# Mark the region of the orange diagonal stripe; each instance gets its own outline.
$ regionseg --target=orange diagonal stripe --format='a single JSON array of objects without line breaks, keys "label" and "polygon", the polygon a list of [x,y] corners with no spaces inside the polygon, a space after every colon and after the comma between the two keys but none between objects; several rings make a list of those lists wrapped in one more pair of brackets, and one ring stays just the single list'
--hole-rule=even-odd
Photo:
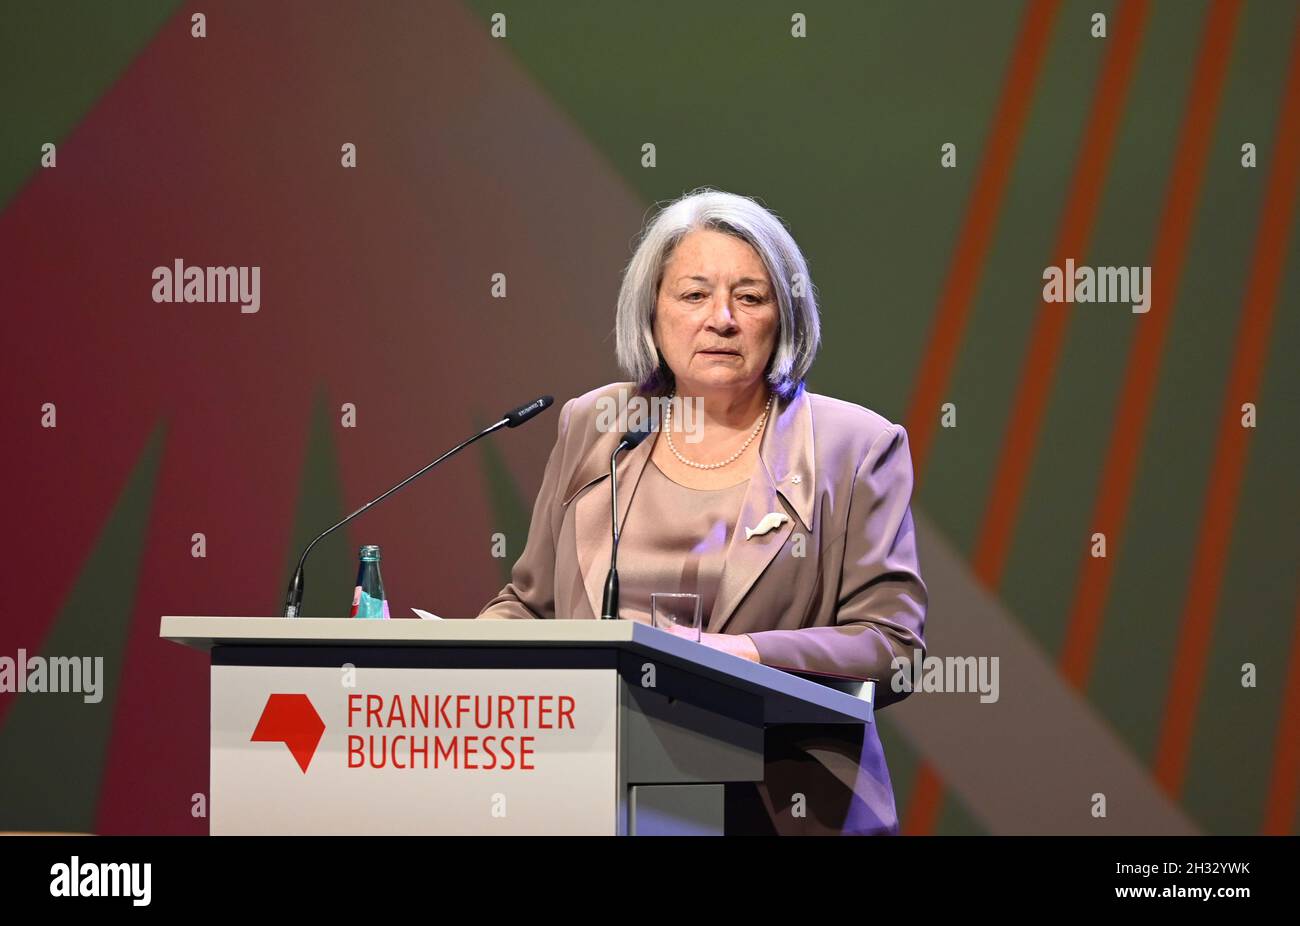
[{"label": "orange diagonal stripe", "polygon": [[1138,329],[1130,354],[1090,524],[1092,531],[1106,534],[1109,556],[1096,558],[1084,552],[1060,661],[1063,674],[1074,685],[1083,690],[1092,669],[1104,606],[1115,561],[1121,551],[1119,535],[1136,480],[1138,458],[1153,399],[1165,338],[1173,311],[1212,134],[1241,5],[1240,0],[1215,0],[1208,12],[1178,144],[1176,158],[1163,209],[1152,262],[1151,311],[1136,321]]},{"label": "orange diagonal stripe", "polygon": [[909,437],[916,483],[919,487],[937,424],[938,412],[960,345],[973,296],[992,239],[1015,154],[1021,138],[1054,20],[1060,5],[1059,0],[1044,0],[1029,3],[1011,58],[986,148],[974,184],[974,188],[950,263],[905,422]]},{"label": "orange diagonal stripe", "polygon": [[1300,171],[1300,23],[1298,19],[1271,165],[1231,371],[1220,416],[1219,433],[1186,597],[1155,762],[1156,779],[1173,796],[1181,794],[1209,651],[1246,459],[1250,430],[1241,425],[1242,403],[1256,401],[1268,349],[1268,339],[1283,272]]},{"label": "orange diagonal stripe", "polygon": [[1264,835],[1285,835],[1291,832],[1297,804],[1297,788],[1300,784],[1300,738],[1295,731],[1300,730],[1300,596],[1298,594],[1284,694],[1277,730],[1276,744],[1262,830]]},{"label": "orange diagonal stripe", "polygon": [[943,783],[936,770],[927,762],[923,760],[917,770],[906,815],[901,824],[899,832],[903,835],[930,835],[936,826],[943,795]]},{"label": "orange diagonal stripe", "polygon": [[[974,190],[947,274],[906,418],[913,460],[916,491],[920,485],[937,424],[938,411],[951,376],[975,290],[991,242],[1013,162],[1023,132],[1059,6],[1059,0],[1029,3],[1015,44],[986,148],[975,182]],[[900,831],[904,833],[925,833],[933,829],[942,795],[942,784],[937,772],[922,759]]]},{"label": "orange diagonal stripe", "polygon": [[[1023,364],[1008,429],[976,543],[973,566],[976,574],[989,589],[998,586],[1033,455],[1040,435],[1047,398],[1068,323],[1068,310],[1063,306],[1040,306],[1037,322]],[[1083,144],[1073,173],[1054,248],[1055,264],[1062,265],[1067,257],[1083,257],[1090,241],[1113,148],[1149,12],[1148,0],[1130,0],[1119,7],[1112,42],[1103,62],[1083,135]],[[912,834],[932,832],[942,795],[941,782],[934,770],[923,764],[915,784],[905,832]]]},{"label": "orange diagonal stripe", "polygon": [[[974,556],[974,571],[989,588],[996,589],[1000,582],[1029,471],[1041,433],[1044,415],[1070,316],[1069,304],[1040,304],[1029,347],[1025,355],[1007,431],[991,491],[987,499]],[[1053,264],[1063,267],[1067,258],[1085,260],[1100,203],[1105,178],[1149,10],[1148,0],[1134,0],[1120,6],[1113,31],[1114,38],[1104,63],[1084,135],[1084,142],[1058,232]]]}]

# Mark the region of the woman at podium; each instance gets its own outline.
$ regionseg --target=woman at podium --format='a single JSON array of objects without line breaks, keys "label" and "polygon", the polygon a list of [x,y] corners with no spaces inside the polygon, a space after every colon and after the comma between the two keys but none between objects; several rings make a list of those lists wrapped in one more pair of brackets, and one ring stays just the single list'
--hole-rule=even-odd
[{"label": "woman at podium", "polygon": [[[611,559],[610,455],[632,423],[649,422],[651,434],[620,457],[617,470],[620,527],[618,617],[650,622],[653,593],[689,593],[699,596],[703,644],[776,668],[838,679],[877,680],[877,708],[907,695],[891,685],[894,660],[924,656],[925,585],[921,579],[911,512],[912,468],[905,429],[860,405],[809,392],[804,384],[820,344],[820,325],[815,293],[803,254],[781,220],[753,199],[704,188],[667,205],[649,222],[623,275],[615,320],[616,359],[629,380],[599,388],[566,402],[532,516],[527,542],[508,582],[478,615],[485,619],[598,618]],[[770,727],[763,784],[727,790],[727,831],[780,833],[895,833],[898,825],[889,774],[874,723],[850,731],[831,725]]]}]

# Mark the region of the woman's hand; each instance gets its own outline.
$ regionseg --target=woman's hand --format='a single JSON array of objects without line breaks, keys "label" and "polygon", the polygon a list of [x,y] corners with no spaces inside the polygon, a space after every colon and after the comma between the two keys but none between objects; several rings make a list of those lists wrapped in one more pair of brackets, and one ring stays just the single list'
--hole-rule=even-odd
[{"label": "woman's hand", "polygon": [[711,647],[751,661],[756,663],[760,662],[760,656],[750,637],[746,634],[737,635],[717,633],[701,633],[700,642]]}]

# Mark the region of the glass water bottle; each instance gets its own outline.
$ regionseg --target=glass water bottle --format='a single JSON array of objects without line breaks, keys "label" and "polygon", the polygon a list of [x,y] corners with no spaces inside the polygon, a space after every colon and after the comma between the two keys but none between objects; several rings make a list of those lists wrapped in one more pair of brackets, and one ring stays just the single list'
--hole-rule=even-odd
[{"label": "glass water bottle", "polygon": [[350,616],[359,619],[389,619],[390,615],[380,571],[380,548],[376,545],[365,545],[360,548],[360,563]]}]

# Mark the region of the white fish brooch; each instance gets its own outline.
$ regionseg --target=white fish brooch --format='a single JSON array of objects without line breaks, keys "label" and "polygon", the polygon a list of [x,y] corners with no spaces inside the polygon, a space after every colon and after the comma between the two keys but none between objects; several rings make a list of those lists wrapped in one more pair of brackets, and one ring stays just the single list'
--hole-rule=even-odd
[{"label": "white fish brooch", "polygon": [[775,529],[789,519],[785,513],[781,512],[770,512],[763,517],[755,528],[745,527],[745,539],[748,540],[755,536],[765,534]]}]

